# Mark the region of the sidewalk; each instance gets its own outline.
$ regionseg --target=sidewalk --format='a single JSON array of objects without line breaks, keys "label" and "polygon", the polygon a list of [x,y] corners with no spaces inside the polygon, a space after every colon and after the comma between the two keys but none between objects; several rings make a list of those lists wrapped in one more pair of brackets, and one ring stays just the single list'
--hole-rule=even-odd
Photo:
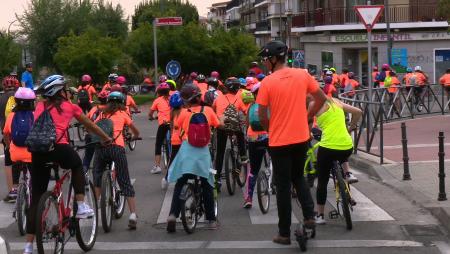
[{"label": "sidewalk", "polygon": [[350,162],[351,167],[357,170],[367,174],[377,179],[388,187],[395,190],[413,203],[418,205],[423,208],[429,210],[450,233],[450,162],[445,162],[446,175],[445,182],[448,201],[438,201],[439,185],[439,181],[438,174],[439,170],[437,162],[432,162],[410,163],[410,174],[412,180],[406,181],[403,180],[403,163],[393,162],[386,164],[380,165],[378,157],[359,152],[351,157]]}]

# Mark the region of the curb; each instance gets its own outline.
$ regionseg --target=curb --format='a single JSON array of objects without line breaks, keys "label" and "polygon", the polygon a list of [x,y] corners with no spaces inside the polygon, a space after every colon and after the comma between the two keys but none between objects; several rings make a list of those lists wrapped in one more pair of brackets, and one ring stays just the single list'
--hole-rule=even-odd
[{"label": "curb", "polygon": [[10,253],[10,247],[8,243],[4,238],[0,236],[0,254],[6,254]]}]

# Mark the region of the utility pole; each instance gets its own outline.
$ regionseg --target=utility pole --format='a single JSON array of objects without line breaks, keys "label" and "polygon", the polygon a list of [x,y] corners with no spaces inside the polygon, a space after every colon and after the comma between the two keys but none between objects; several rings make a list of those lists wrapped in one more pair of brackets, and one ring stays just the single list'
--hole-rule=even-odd
[{"label": "utility pole", "polygon": [[385,10],[385,15],[386,29],[388,41],[387,42],[387,52],[388,62],[389,66],[392,66],[392,40],[390,26],[390,17],[389,0],[384,0]]},{"label": "utility pole", "polygon": [[279,29],[280,41],[281,41],[285,42],[283,38],[282,25],[282,10],[281,12],[282,6],[282,0],[279,0]]}]

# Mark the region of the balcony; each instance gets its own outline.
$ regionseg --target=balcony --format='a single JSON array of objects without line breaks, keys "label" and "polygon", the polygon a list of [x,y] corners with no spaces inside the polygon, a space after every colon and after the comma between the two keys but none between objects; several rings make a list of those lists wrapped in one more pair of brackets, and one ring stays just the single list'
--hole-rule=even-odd
[{"label": "balcony", "polygon": [[[293,16],[292,23],[292,27],[308,27],[330,25],[340,25],[361,23],[354,9],[352,8],[345,8],[323,9],[320,8],[313,11],[301,12]],[[436,5],[395,5],[389,6],[390,18],[390,23],[424,22],[437,21],[446,21],[445,17],[438,17]],[[383,14],[378,23],[385,23],[385,17]]]},{"label": "balcony", "polygon": [[256,22],[256,31],[271,31],[271,26],[270,21],[266,20],[261,20],[263,21]]}]

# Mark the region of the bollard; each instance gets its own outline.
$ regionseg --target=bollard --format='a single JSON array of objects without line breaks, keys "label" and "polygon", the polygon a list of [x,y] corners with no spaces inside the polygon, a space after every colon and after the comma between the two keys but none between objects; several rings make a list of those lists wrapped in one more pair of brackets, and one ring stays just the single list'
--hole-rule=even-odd
[{"label": "bollard", "polygon": [[406,126],[404,122],[402,123],[401,124],[402,143],[403,153],[404,171],[403,176],[403,180],[411,180],[411,177],[409,169],[409,161],[407,143],[406,130]]},{"label": "bollard", "polygon": [[439,142],[439,150],[438,154],[439,158],[439,175],[438,173],[439,179],[439,188],[438,201],[443,201],[447,200],[446,196],[445,187],[445,176],[444,159],[445,155],[444,148],[444,132],[439,132],[439,138],[438,136]]}]

